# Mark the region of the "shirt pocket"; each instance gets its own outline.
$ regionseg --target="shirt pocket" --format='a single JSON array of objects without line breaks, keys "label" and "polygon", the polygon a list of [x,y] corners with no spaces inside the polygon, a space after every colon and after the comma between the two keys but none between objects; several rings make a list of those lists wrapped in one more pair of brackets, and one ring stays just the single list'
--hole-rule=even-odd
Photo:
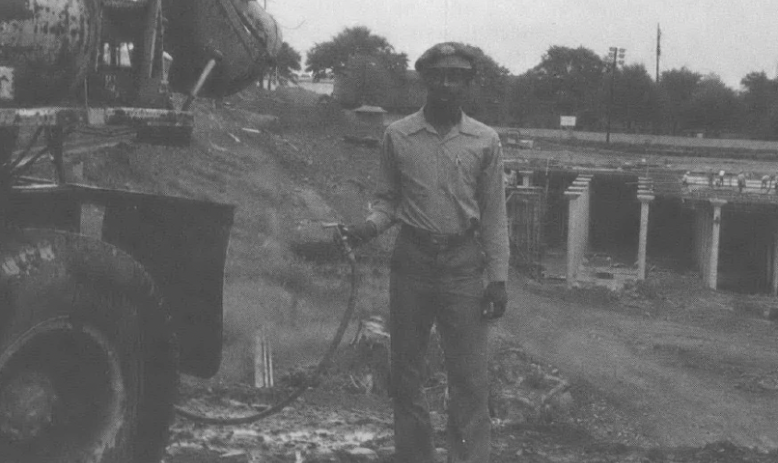
[{"label": "shirt pocket", "polygon": [[482,157],[480,153],[474,150],[464,149],[456,153],[456,159],[457,169],[459,177],[464,184],[471,188],[475,188],[481,173]]},{"label": "shirt pocket", "polygon": [[425,197],[429,195],[429,189],[435,185],[437,180],[437,168],[435,159],[423,150],[417,148],[407,147],[411,149],[399,149],[397,155],[397,166],[400,184],[403,195],[407,195],[413,197]]}]

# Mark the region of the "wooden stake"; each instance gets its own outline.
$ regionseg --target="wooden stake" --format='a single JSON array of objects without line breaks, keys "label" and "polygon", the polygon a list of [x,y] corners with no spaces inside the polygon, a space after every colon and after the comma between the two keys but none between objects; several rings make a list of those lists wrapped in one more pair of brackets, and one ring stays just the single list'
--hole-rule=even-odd
[{"label": "wooden stake", "polygon": [[266,383],[267,387],[274,388],[274,379],[272,349],[270,342],[266,340],[266,344],[267,360],[266,362],[268,374],[268,380]]},{"label": "wooden stake", "polygon": [[254,345],[254,370],[255,388],[264,388],[264,365],[263,342],[264,334],[261,328],[255,332]]},{"label": "wooden stake", "polygon": [[254,369],[255,387],[260,388],[264,388],[273,387],[274,383],[272,349],[266,335],[264,328],[260,328],[255,332],[254,347]]}]

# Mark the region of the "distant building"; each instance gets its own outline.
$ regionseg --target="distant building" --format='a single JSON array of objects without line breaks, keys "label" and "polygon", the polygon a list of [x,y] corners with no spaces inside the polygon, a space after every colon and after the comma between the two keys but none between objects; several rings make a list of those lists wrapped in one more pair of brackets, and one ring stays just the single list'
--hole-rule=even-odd
[{"label": "distant building", "polygon": [[322,80],[318,81],[306,80],[300,79],[297,83],[298,87],[323,95],[332,95],[334,85],[333,81]]},{"label": "distant building", "polygon": [[383,133],[385,120],[384,118],[387,111],[380,107],[376,106],[363,105],[353,110],[357,121],[359,135],[364,136],[369,136],[378,137]]}]

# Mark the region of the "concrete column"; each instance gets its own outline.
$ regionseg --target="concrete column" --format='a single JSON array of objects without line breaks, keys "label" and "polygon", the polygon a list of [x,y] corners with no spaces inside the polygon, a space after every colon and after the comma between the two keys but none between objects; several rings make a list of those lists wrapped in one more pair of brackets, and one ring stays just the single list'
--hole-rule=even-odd
[{"label": "concrete column", "polygon": [[521,176],[522,182],[522,186],[525,187],[531,187],[532,185],[532,179],[533,171],[518,171]]},{"label": "concrete column", "polygon": [[590,211],[591,193],[590,184],[592,177],[591,175],[581,175],[573,182],[582,190],[581,195],[578,201],[579,219],[579,247],[578,262],[580,264],[588,251],[590,224]]},{"label": "concrete column", "polygon": [[711,256],[712,237],[713,231],[713,216],[712,212],[706,211],[704,216],[705,238],[706,238],[705,245],[705,256],[706,268],[705,272],[706,278],[710,274]]},{"label": "concrete column", "polygon": [[568,219],[567,242],[567,249],[566,256],[567,260],[566,271],[566,277],[567,287],[572,288],[576,279],[577,271],[578,235],[579,220],[578,207],[578,198],[581,196],[579,191],[568,190],[564,193],[565,197],[568,201]]},{"label": "concrete column", "polygon": [[694,221],[693,220],[694,228],[693,240],[695,264],[697,265],[697,269],[700,273],[700,275],[705,275],[703,254],[702,249],[704,241],[704,236],[702,232],[702,223],[699,209],[693,209]]},{"label": "concrete column", "polygon": [[772,292],[773,296],[778,296],[778,233],[774,233],[772,247],[772,276],[771,274]]},{"label": "concrete column", "polygon": [[591,212],[591,191],[587,183],[587,188],[585,192],[584,200],[582,205],[583,211],[582,211],[584,219],[583,221],[584,225],[583,231],[581,253],[581,258],[583,258],[588,251],[589,237],[590,233],[591,221],[590,210]]},{"label": "concrete column", "polygon": [[638,271],[637,280],[644,280],[646,276],[646,265],[647,243],[647,231],[649,215],[649,209],[650,203],[655,197],[651,195],[638,195],[641,205],[641,217],[639,235],[638,262]]},{"label": "concrete column", "polygon": [[702,279],[706,281],[708,272],[708,263],[710,255],[709,249],[710,233],[708,229],[708,224],[711,220],[707,210],[704,210],[698,207],[694,209],[695,217],[695,248],[698,267]]},{"label": "concrete column", "polygon": [[711,289],[717,289],[717,275],[719,251],[720,239],[721,207],[726,204],[726,200],[716,199],[711,199],[710,202],[713,207],[712,229],[711,233],[710,252],[708,279],[708,287]]}]

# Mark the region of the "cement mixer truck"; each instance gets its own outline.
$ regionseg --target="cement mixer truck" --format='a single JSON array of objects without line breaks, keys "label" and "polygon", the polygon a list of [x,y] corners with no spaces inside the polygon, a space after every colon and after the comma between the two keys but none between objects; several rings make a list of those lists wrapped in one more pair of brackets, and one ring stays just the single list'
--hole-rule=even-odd
[{"label": "cement mixer truck", "polygon": [[[234,206],[191,199],[91,187],[75,182],[67,168],[64,140],[74,129],[86,126],[121,126],[134,128],[141,137],[177,142],[190,134],[194,121],[190,106],[195,97],[225,97],[256,81],[280,49],[281,39],[276,23],[255,0],[0,0],[0,461],[7,463],[146,463],[159,461],[166,445],[179,372],[206,377],[214,375],[221,361],[222,293],[227,246],[234,213]],[[31,168],[50,161],[50,179],[30,176]],[[186,98],[171,98],[171,93],[182,93]]]}]

